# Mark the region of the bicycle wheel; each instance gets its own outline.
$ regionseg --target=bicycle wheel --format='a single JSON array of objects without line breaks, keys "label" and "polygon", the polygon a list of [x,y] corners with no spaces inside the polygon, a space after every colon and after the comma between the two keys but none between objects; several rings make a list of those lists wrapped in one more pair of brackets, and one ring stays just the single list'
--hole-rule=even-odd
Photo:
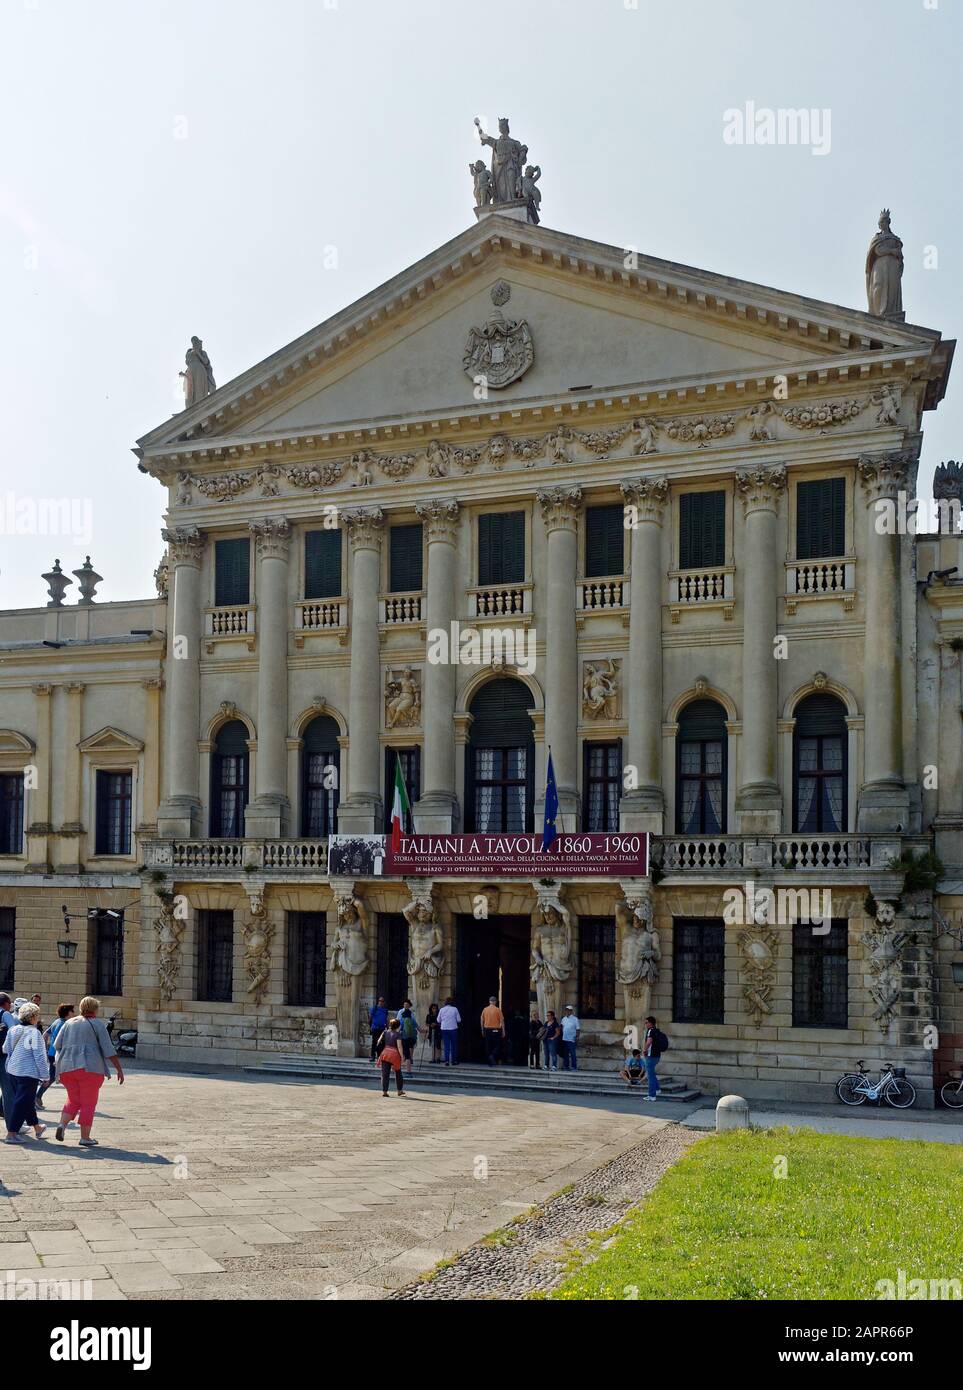
[{"label": "bicycle wheel", "polygon": [[916,1097],[915,1087],[907,1079],[893,1077],[884,1093],[887,1103],[896,1108],[908,1108],[914,1104]]},{"label": "bicycle wheel", "polygon": [[941,1088],[940,1095],[944,1104],[952,1108],[963,1108],[963,1083],[956,1081],[947,1081]]},{"label": "bicycle wheel", "polygon": [[845,1104],[852,1106],[862,1105],[866,1099],[866,1091],[858,1088],[864,1079],[857,1075],[844,1075],[836,1084],[837,1097]]}]

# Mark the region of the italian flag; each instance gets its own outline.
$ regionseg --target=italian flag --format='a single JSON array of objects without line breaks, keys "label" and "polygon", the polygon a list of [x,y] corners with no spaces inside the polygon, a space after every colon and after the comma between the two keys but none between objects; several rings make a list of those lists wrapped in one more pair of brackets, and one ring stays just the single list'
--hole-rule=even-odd
[{"label": "italian flag", "polygon": [[400,759],[396,758],[395,775],[391,816],[391,844],[392,854],[400,852],[400,845],[406,817],[410,812],[410,803],[405,784]]}]

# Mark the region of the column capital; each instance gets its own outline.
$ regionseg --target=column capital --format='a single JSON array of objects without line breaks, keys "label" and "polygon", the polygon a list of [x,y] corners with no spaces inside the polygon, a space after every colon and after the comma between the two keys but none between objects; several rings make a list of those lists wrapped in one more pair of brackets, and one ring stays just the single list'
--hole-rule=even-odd
[{"label": "column capital", "polygon": [[637,520],[661,524],[665,507],[669,501],[670,491],[668,480],[664,478],[648,478],[641,477],[634,479],[627,479],[620,484],[620,489],[627,504],[636,507]]},{"label": "column capital", "polygon": [[460,504],[455,500],[444,501],[436,498],[424,503],[417,504],[415,508],[416,514],[423,523],[428,543],[439,542],[455,544],[460,513]]},{"label": "column capital", "polygon": [[897,451],[874,455],[859,455],[857,461],[857,472],[863,487],[864,497],[869,505],[882,498],[894,499],[898,493],[906,488],[909,470],[915,457],[910,451]]},{"label": "column capital", "polygon": [[65,683],[64,688],[67,693],[71,695],[79,695],[83,693],[86,688],[84,682],[71,682]]},{"label": "column capital", "polygon": [[149,677],[142,679],[141,684],[143,689],[147,691],[152,691],[160,692],[164,687],[164,681],[162,677],[157,676],[155,677]]},{"label": "column capital", "polygon": [[291,536],[291,526],[286,517],[277,517],[249,523],[249,529],[256,542],[257,553],[263,558],[276,558],[287,561]]},{"label": "column capital", "polygon": [[32,686],[33,693],[38,697],[51,697],[53,690],[53,684],[45,682],[43,683],[37,683]]},{"label": "column capital", "polygon": [[580,488],[553,487],[548,489],[537,491],[536,498],[541,507],[546,528],[549,533],[559,530],[575,532],[582,504],[582,492]]},{"label": "column capital", "polygon": [[780,496],[787,486],[787,475],[785,465],[776,465],[768,468],[760,465],[753,469],[738,471],[735,476],[736,486],[741,496],[746,516],[756,510],[777,510]]},{"label": "column capital", "polygon": [[168,545],[168,556],[171,564],[176,567],[185,565],[199,567],[207,536],[193,525],[184,527],[163,528],[161,532],[162,538]]},{"label": "column capital", "polygon": [[347,530],[350,543],[354,550],[367,549],[380,550],[385,519],[383,510],[379,507],[342,510],[341,518]]}]

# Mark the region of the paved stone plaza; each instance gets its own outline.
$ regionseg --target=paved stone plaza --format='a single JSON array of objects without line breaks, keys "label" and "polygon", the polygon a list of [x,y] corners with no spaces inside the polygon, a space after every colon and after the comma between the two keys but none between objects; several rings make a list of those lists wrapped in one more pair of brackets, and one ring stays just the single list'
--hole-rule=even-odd
[{"label": "paved stone plaza", "polygon": [[228,1073],[211,1075],[135,1070],[124,1087],[105,1085],[94,1129],[100,1148],[80,1151],[75,1128],[62,1145],[52,1137],[64,1090],[48,1092],[47,1137],[0,1148],[0,1278],[90,1279],[94,1298],[205,1299],[374,1298],[401,1286],[665,1126],[668,1117],[646,1114],[637,1097],[541,1099],[451,1093],[382,1098],[374,1074],[370,1087]]}]

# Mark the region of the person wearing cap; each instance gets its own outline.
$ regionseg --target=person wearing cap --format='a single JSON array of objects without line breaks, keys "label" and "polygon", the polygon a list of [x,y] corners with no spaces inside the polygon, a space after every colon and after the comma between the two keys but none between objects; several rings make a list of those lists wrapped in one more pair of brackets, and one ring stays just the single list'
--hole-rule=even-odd
[{"label": "person wearing cap", "polygon": [[573,1005],[566,1004],[561,1023],[563,1070],[577,1070],[577,1045],[580,1034],[580,1022],[575,1013]]},{"label": "person wearing cap", "polygon": [[488,1004],[483,1010],[481,1016],[481,1028],[486,1047],[488,1065],[493,1066],[497,1064],[501,1050],[502,1040],[505,1035],[505,1026],[504,1017],[495,996],[491,996]]}]

